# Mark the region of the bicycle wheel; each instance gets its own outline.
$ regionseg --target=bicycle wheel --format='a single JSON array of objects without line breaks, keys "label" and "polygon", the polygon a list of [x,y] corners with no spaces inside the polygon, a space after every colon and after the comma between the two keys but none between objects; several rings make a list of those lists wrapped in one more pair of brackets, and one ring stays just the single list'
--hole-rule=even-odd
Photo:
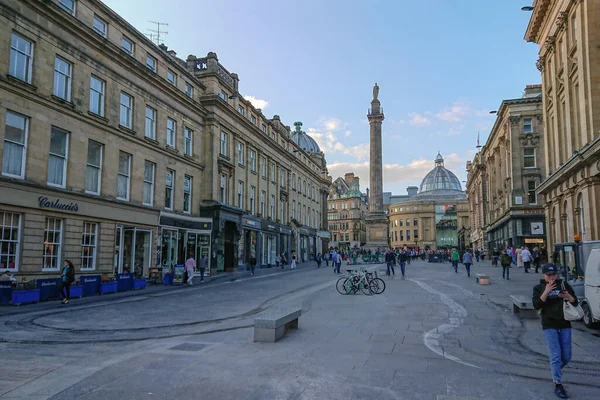
[{"label": "bicycle wheel", "polygon": [[336,288],[339,293],[343,295],[345,295],[349,294],[348,287],[348,286],[346,283],[347,280],[348,282],[348,278],[346,277],[340,277],[336,283]]},{"label": "bicycle wheel", "polygon": [[371,285],[370,281],[364,280],[366,281],[362,281],[358,284],[360,285],[360,289],[364,295],[370,295],[368,296],[375,294],[375,293],[377,289],[375,285]]},{"label": "bicycle wheel", "polygon": [[372,280],[375,284],[377,289],[375,292],[375,294],[380,294],[384,292],[386,288],[386,286],[385,281],[380,278],[376,278]]}]

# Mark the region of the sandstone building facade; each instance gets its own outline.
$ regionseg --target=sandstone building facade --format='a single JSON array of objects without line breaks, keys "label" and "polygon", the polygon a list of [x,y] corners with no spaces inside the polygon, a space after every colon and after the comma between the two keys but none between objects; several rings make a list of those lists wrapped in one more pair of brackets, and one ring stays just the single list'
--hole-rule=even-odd
[{"label": "sandstone building facade", "polygon": [[543,207],[544,197],[535,191],[546,175],[544,162],[545,158],[541,85],[528,85],[522,97],[517,99],[504,100],[497,112],[497,119],[483,148],[474,158],[473,162],[467,162],[467,193],[471,215],[470,238],[472,245],[489,250],[527,245],[531,248],[545,246],[545,238],[546,226]]},{"label": "sandstone building facade", "polygon": [[545,197],[544,209],[548,223],[548,241],[551,249],[554,243],[572,242],[577,234],[585,241],[600,239],[600,153],[600,25],[600,2],[591,0],[534,0],[533,5],[534,9],[525,34],[525,40],[540,45],[537,65],[542,75],[544,128],[546,156],[545,165],[547,175],[539,185],[538,194]]},{"label": "sandstone building facade", "polygon": [[326,199],[329,184],[323,152],[307,146],[307,139],[295,136],[276,116],[269,120],[242,97],[237,88],[237,75],[228,72],[211,52],[204,58],[179,59],[174,52],[154,44],[104,4],[94,0],[19,1],[7,0],[0,5],[0,50],[5,56],[0,59],[0,233],[0,270],[11,269],[18,275],[35,277],[56,275],[65,259],[73,260],[78,274],[128,272],[147,277],[150,268],[167,268],[183,263],[188,256],[208,257],[211,272],[231,271],[254,255],[261,265],[271,264],[275,253],[296,251],[312,258],[321,242],[318,238],[327,236]]},{"label": "sandstone building facade", "polygon": [[364,219],[368,211],[368,197],[360,192],[360,179],[352,173],[347,173],[343,178],[339,177],[332,183],[328,198],[328,216],[331,239],[328,246],[344,250],[349,250],[359,248],[366,243],[366,227]]}]

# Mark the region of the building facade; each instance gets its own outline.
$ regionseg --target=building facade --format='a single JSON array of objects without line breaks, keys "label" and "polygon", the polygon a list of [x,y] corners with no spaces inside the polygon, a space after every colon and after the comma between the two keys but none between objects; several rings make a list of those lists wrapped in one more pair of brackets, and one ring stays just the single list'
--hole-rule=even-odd
[{"label": "building facade", "polygon": [[360,192],[360,179],[352,173],[346,173],[344,178],[340,177],[333,181],[328,198],[328,214],[329,226],[331,237],[330,246],[342,250],[348,250],[360,248],[366,243],[366,227],[364,219],[368,210],[368,197]]},{"label": "building facade", "polygon": [[472,247],[478,249],[487,249],[487,238],[486,234],[488,201],[487,196],[487,177],[485,164],[482,158],[482,153],[478,152],[474,157],[473,161],[468,161],[466,166],[467,172],[467,178],[466,189],[469,206],[469,220],[470,224],[469,229],[469,240]]},{"label": "building facade", "polygon": [[471,235],[478,234],[477,239],[481,240],[480,234],[485,230],[486,242],[485,247],[488,251],[526,245],[530,247],[541,247],[547,244],[545,238],[546,226],[543,206],[545,197],[536,193],[536,189],[546,175],[544,163],[545,153],[542,108],[542,96],[541,85],[528,85],[522,97],[517,99],[504,100],[497,112],[497,118],[489,136],[481,151],[467,167],[468,172],[469,202],[472,208]]},{"label": "building facade", "polygon": [[253,240],[244,227],[257,233],[254,250],[260,263],[269,265],[273,251],[310,251],[310,239],[317,247],[317,237],[327,231],[326,206],[328,183],[323,152],[305,147],[276,116],[268,120],[239,95],[236,75],[227,73],[212,52],[205,58],[203,70],[194,59],[182,60],[164,46],[157,46],[100,1],[33,1],[8,0],[0,4],[0,50],[5,56],[0,59],[0,156],[2,163],[0,190],[0,270],[9,269],[32,278],[57,275],[65,258],[74,262],[78,274],[128,272],[147,277],[150,269],[182,264],[188,256],[208,256],[212,273],[231,270],[239,264],[240,250]]},{"label": "building facade", "polygon": [[545,197],[544,207],[548,226],[548,241],[551,249],[554,243],[574,241],[575,235],[580,235],[583,241],[600,240],[600,139],[600,27],[598,23],[600,16],[600,2],[592,0],[535,0],[533,4],[534,9],[525,34],[525,40],[540,45],[538,65],[542,77],[544,126],[546,158],[545,163],[546,175],[538,188],[538,194]]},{"label": "building facade", "polygon": [[459,247],[459,232],[469,226],[469,211],[465,193],[462,189],[458,178],[449,170],[444,167],[444,159],[439,153],[435,160],[435,166],[424,178],[419,188],[419,192],[400,202],[388,205],[389,239],[391,248],[399,248],[404,247],[436,250]]}]

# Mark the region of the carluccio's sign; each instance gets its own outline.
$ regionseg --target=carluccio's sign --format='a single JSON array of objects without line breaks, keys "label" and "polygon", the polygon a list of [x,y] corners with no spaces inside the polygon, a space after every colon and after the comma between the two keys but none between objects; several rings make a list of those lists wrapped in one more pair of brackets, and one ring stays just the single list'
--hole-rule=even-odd
[{"label": "carluccio's sign", "polygon": [[70,202],[72,203],[64,203],[58,198],[54,200],[50,200],[49,198],[41,195],[38,199],[39,207],[42,208],[49,208],[57,210],[72,212],[79,212],[79,207],[78,203]]}]

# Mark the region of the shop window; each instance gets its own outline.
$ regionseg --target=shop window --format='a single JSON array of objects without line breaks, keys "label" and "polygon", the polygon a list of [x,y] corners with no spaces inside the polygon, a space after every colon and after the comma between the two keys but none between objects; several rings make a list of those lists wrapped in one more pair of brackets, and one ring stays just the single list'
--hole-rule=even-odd
[{"label": "shop window", "polygon": [[7,269],[14,271],[18,271],[18,259],[20,243],[19,241],[20,235],[20,215],[14,213],[0,212],[0,271]]},{"label": "shop window", "polygon": [[81,270],[94,270],[96,266],[97,236],[97,230],[98,228],[96,223],[91,223],[85,222],[83,228],[82,242],[81,265]]},{"label": "shop window", "polygon": [[220,140],[220,154],[224,156],[227,156],[228,152],[227,153],[228,141],[228,134],[222,131],[221,133]]},{"label": "shop window", "polygon": [[241,209],[243,209],[243,200],[244,182],[239,180],[238,185],[237,202],[237,206]]},{"label": "shop window", "polygon": [[131,162],[131,155],[123,152],[119,152],[119,158],[118,181],[117,199],[127,201],[129,201],[130,193]]},{"label": "shop window", "polygon": [[251,186],[250,195],[250,211],[251,215],[255,215],[255,196],[256,188],[253,186]]},{"label": "shop window", "polygon": [[31,84],[32,77],[33,55],[33,43],[17,34],[13,33],[11,37],[10,64],[9,71],[9,75]]},{"label": "shop window", "polygon": [[226,203],[227,195],[226,190],[227,176],[225,175],[221,175],[220,180],[220,202],[222,203]]},{"label": "shop window", "polygon": [[175,173],[173,170],[167,169],[166,173],[165,194],[165,208],[171,210],[173,209],[174,196],[173,195],[173,189],[175,178]]},{"label": "shop window", "polygon": [[156,140],[156,111],[152,108],[147,106],[145,114],[145,137],[150,138],[148,139]]},{"label": "shop window", "polygon": [[6,114],[4,146],[2,173],[4,175],[23,179],[25,175],[26,155],[28,135],[29,119],[22,115],[7,111]]},{"label": "shop window", "polygon": [[184,154],[191,157],[193,154],[193,131],[185,126],[184,131]]},{"label": "shop window", "polygon": [[149,161],[145,161],[144,170],[143,196],[143,205],[153,206],[154,191],[155,171],[155,164]]},{"label": "shop window", "polygon": [[167,146],[174,148],[176,147],[176,138],[177,122],[170,118],[167,119],[166,136],[166,142]]},{"label": "shop window", "polygon": [[49,155],[48,176],[48,185],[60,187],[66,187],[67,160],[68,156],[68,133],[52,126],[51,132],[50,151]]},{"label": "shop window", "polygon": [[62,226],[62,220],[55,218],[46,218],[45,223],[43,246],[44,246],[43,263],[43,269],[48,269],[59,270],[61,265]]},{"label": "shop window", "polygon": [[104,117],[104,108],[105,86],[105,82],[102,80],[92,75],[90,79],[90,99],[89,110],[90,112],[99,116]]},{"label": "shop window", "polygon": [[54,82],[53,95],[67,101],[71,101],[71,80],[72,66],[70,63],[59,57],[55,58]]},{"label": "shop window", "polygon": [[133,121],[132,117],[133,111],[133,98],[127,94],[121,91],[120,98],[120,125],[129,129],[133,129],[132,121]]},{"label": "shop window", "polygon": [[102,152],[103,148],[102,144],[89,140],[88,143],[88,152],[86,172],[86,193],[98,195],[100,194],[101,186],[102,157]]},{"label": "shop window", "polygon": [[192,204],[191,205],[192,199],[192,183],[193,181],[191,176],[184,175],[184,188],[183,205],[183,209],[184,213],[190,213]]},{"label": "shop window", "polygon": [[528,204],[533,205],[537,204],[536,189],[536,182],[534,181],[528,181]]}]

